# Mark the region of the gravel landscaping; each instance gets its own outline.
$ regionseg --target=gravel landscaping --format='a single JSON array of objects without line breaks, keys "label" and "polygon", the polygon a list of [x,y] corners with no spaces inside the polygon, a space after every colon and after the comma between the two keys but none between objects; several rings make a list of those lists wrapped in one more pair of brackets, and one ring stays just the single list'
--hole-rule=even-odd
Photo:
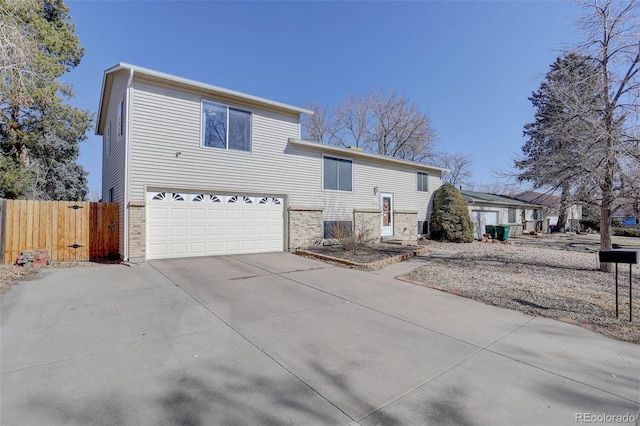
[{"label": "gravel landscaping", "polygon": [[425,264],[400,278],[457,294],[493,305],[516,310],[532,315],[561,319],[581,325],[608,336],[635,343],[640,343],[640,265],[633,265],[633,321],[629,323],[629,265],[619,265],[619,319],[615,315],[615,273],[600,273],[597,254],[526,245],[473,242],[468,244],[440,243],[428,240],[420,243],[430,249],[431,256],[425,259]]},{"label": "gravel landscaping", "polygon": [[5,265],[7,266],[0,265],[0,296],[6,293],[12,285],[19,281],[32,279],[38,276],[39,270],[33,267],[26,267],[11,265]]}]

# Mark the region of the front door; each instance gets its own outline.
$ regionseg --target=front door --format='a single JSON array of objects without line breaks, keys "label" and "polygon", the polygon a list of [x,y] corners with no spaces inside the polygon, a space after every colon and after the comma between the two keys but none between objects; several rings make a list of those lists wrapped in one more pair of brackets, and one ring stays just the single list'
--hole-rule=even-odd
[{"label": "front door", "polygon": [[384,236],[388,236],[393,235],[393,195],[389,193],[380,193],[381,212],[382,210],[381,235]]}]

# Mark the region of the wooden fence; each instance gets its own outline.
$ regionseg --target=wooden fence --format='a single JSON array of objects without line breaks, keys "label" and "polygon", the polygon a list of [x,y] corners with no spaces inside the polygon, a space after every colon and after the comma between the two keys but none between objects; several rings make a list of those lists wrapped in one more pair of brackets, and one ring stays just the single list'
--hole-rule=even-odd
[{"label": "wooden fence", "polygon": [[118,233],[118,203],[76,202],[18,200],[0,200],[0,263],[13,264],[21,251],[36,249],[48,249],[49,258],[57,262],[115,259],[119,258]]}]

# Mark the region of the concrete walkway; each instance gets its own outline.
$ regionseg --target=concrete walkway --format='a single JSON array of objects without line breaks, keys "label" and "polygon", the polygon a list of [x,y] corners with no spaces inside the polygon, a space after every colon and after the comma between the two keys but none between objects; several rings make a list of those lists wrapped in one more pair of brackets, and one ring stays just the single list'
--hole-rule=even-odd
[{"label": "concrete walkway", "polygon": [[232,424],[344,424],[571,425],[601,416],[608,423],[637,416],[640,408],[640,346],[616,341],[579,327],[547,319],[535,318],[396,280],[392,277],[421,264],[421,258],[397,264],[373,273],[340,268],[285,253],[272,254],[156,261],[138,266],[110,265],[45,271],[42,278],[16,285],[2,299],[0,408],[2,425],[172,424],[193,425]]}]

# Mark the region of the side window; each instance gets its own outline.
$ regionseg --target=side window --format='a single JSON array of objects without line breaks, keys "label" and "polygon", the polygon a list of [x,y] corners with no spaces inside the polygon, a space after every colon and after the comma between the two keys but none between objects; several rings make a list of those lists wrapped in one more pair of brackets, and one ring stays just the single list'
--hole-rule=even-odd
[{"label": "side window", "polygon": [[120,137],[124,135],[125,123],[125,115],[124,102],[124,98],[119,102],[117,112],[117,136]]},{"label": "side window", "polygon": [[514,208],[508,208],[508,223],[515,223],[516,221],[516,209]]},{"label": "side window", "polygon": [[105,135],[105,146],[106,156],[110,155],[111,151],[111,123],[109,123],[106,130]]},{"label": "side window", "polygon": [[428,192],[428,173],[419,171],[418,173],[417,171],[417,191],[420,192]]},{"label": "side window", "polygon": [[351,160],[325,156],[323,159],[323,189],[327,190],[352,191],[353,175],[352,164]]},{"label": "side window", "polygon": [[109,189],[108,200],[108,202],[114,202],[114,189],[113,187]]}]

